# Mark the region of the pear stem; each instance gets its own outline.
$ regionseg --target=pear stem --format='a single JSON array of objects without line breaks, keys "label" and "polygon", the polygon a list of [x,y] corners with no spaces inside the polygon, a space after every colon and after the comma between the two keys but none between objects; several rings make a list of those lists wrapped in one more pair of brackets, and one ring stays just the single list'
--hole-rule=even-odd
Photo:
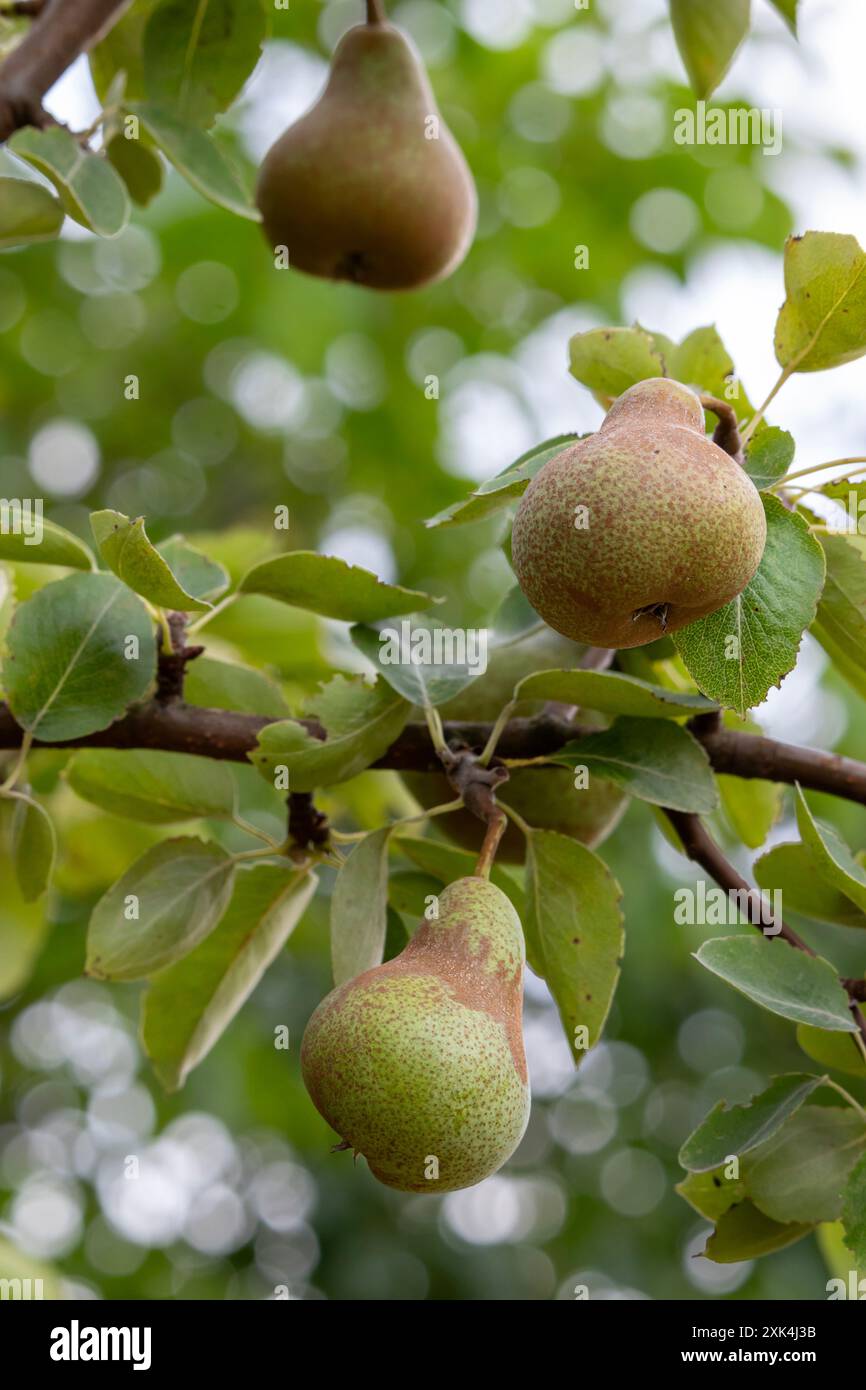
[{"label": "pear stem", "polygon": [[387,18],[383,4],[383,0],[367,0],[367,25],[378,25],[387,23]]},{"label": "pear stem", "polygon": [[497,807],[492,813],[487,825],[487,829],[475,871],[476,876],[489,879],[499,844],[507,827],[508,822],[504,811]]},{"label": "pear stem", "polygon": [[743,466],[744,462],[743,445],[739,430],[739,424],[736,413],[730,403],[706,394],[701,394],[700,399],[702,406],[717,416],[718,422],[713,438],[714,443]]}]

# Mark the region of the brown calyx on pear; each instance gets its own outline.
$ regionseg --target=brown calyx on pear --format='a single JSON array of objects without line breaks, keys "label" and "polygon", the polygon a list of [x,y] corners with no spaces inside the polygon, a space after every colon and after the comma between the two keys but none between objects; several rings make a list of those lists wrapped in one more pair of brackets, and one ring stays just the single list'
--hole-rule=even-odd
[{"label": "brown calyx on pear", "polygon": [[477,220],[477,197],[472,177],[462,153],[440,115],[424,67],[407,36],[378,16],[379,7],[371,7],[369,23],[349,29],[335,48],[328,84],[316,104],[275,142],[261,167],[256,196],[270,244],[287,248],[290,265],[315,276],[348,281],[381,290],[411,290],[445,277],[463,260],[471,244]]},{"label": "brown calyx on pear", "polygon": [[637,382],[613,403],[598,433],[571,446],[543,467],[526,490],[516,516],[512,536],[512,563],[524,595],[550,626],[573,639],[612,649],[641,646],[717,610],[743,591],[758,569],[766,540],[766,520],[759,493],[741,465],[706,436],[703,407],[691,389],[665,377]]}]

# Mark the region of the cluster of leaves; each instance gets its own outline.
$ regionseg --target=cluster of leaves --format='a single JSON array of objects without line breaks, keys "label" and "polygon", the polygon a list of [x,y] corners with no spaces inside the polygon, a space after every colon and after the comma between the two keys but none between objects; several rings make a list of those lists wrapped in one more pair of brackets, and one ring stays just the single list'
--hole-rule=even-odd
[{"label": "cluster of leaves", "polygon": [[[133,204],[146,207],[162,189],[165,159],[205,198],[240,217],[259,220],[243,178],[211,129],[217,117],[232,104],[257,63],[271,23],[271,7],[262,0],[213,0],[200,11],[177,0],[138,0],[90,54],[91,73],[103,108],[89,130],[76,134],[60,126],[43,129],[23,127],[6,142],[9,152],[49,180],[57,195],[42,183],[18,177],[0,177],[0,248],[55,239],[66,215],[101,237],[115,237],[127,226]],[[101,141],[95,150],[90,144],[98,135]]]},{"label": "cluster of leaves", "polygon": [[[748,35],[752,24],[752,0],[727,0],[723,5],[714,0],[670,0],[670,14],[675,37],[692,86],[699,98],[706,98],[717,88],[729,69],[741,45]],[[798,0],[768,0],[774,9],[781,15],[793,34],[797,34]]]}]

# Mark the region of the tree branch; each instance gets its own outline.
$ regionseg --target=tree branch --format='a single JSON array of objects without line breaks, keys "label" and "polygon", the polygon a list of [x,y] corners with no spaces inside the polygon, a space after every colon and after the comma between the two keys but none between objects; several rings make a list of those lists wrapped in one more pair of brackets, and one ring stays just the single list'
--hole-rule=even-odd
[{"label": "tree branch", "polygon": [[44,125],[47,119],[41,105],[46,93],[79,55],[97,42],[129,6],[132,0],[47,0],[27,34],[0,67],[0,141],[5,141],[19,127],[29,124]]}]

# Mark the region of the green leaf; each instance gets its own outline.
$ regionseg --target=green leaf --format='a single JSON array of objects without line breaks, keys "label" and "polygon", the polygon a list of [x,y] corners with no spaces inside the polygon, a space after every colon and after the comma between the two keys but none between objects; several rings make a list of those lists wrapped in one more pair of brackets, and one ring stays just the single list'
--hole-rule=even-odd
[{"label": "green leaf", "polygon": [[706,98],[718,87],[730,67],[736,53],[749,31],[751,19],[750,0],[727,0],[721,4],[716,0],[670,0],[671,17],[676,41],[693,89],[699,98]]},{"label": "green leaf", "polygon": [[738,1263],[757,1258],[784,1248],[800,1240],[812,1231],[813,1223],[777,1223],[766,1216],[750,1202],[746,1201],[733,1207],[719,1219],[716,1230],[709,1239],[703,1254],[715,1263]]},{"label": "green leaf", "polygon": [[106,147],[107,158],[124,183],[131,198],[138,206],[147,207],[162,189],[164,178],[163,165],[157,153],[139,138],[128,138],[124,132],[112,136]]},{"label": "green leaf", "polygon": [[387,826],[369,834],[356,844],[340,869],[333,892],[331,908],[331,952],[334,981],[338,987],[359,974],[380,964],[382,960],[387,926],[388,850],[392,828]]},{"label": "green leaf", "polygon": [[[393,843],[405,856],[425,873],[446,885],[460,878],[474,876],[477,863],[477,855],[432,838],[408,834],[396,836]],[[526,915],[525,898],[518,885],[508,872],[494,864],[490,876],[491,882],[508,896],[523,923]]]},{"label": "green leaf", "polygon": [[747,1156],[741,1165],[741,1173],[751,1200],[765,1215],[780,1223],[832,1221],[839,1218],[842,1208],[842,1194],[851,1173],[866,1149],[866,1129],[862,1117],[849,1108],[804,1106],[767,1142]]},{"label": "green leaf", "polygon": [[597,395],[609,400],[616,398],[638,381],[665,375],[664,359],[653,335],[637,325],[629,328],[600,328],[574,334],[569,343],[570,372],[573,376]]},{"label": "green leaf", "polygon": [[184,685],[185,698],[188,704],[202,707],[228,710],[282,719],[291,713],[279,685],[264,673],[252,668],[202,655],[189,664],[186,670]]},{"label": "green leaf", "polygon": [[15,802],[11,825],[11,839],[12,857],[19,889],[25,902],[36,902],[47,889],[52,875],[56,852],[56,836],[51,818],[43,806],[29,796],[14,792]]},{"label": "green leaf", "polygon": [[156,654],[153,625],[141,601],[110,574],[76,574],[47,585],[18,607],[7,637],[7,656],[2,669],[7,699],[16,721],[42,741],[55,742],[84,737],[107,727],[146,693],[155,676]]},{"label": "green leaf", "polygon": [[268,27],[266,13],[260,0],[211,0],[191,7],[188,0],[163,0],[153,13],[145,29],[143,41],[144,80],[148,96],[162,106],[176,108],[180,116],[194,125],[207,126],[233,103],[258,62]]},{"label": "green leaf", "polygon": [[799,0],[770,0],[770,2],[783,18],[786,22],[794,35],[797,36],[797,9]]},{"label": "green leaf", "polygon": [[89,60],[95,88],[101,102],[105,105],[111,89],[121,73],[125,75],[124,94],[127,99],[137,99],[145,95],[142,56],[143,38],[145,27],[159,0],[136,0],[133,4],[108,31],[104,38],[90,51]]},{"label": "green leaf", "polygon": [[210,603],[187,593],[173,573],[167,561],[147,537],[143,518],[132,519],[112,509],[91,513],[91,525],[100,555],[108,567],[130,588],[156,606],[184,611],[202,611],[213,607]]},{"label": "green leaf", "polygon": [[575,669],[539,672],[522,679],[515,688],[514,698],[551,701],[609,713],[651,719],[674,719],[715,710],[717,706],[702,695],[671,690],[622,673]]},{"label": "green leaf", "polygon": [[[665,374],[704,393],[730,401],[740,420],[751,417],[755,411],[736,375],[734,363],[715,326],[697,328],[679,343],[661,349],[665,363]],[[654,335],[658,343],[660,335]]]},{"label": "green leaf", "polygon": [[[353,643],[377,668],[380,675],[393,689],[413,704],[424,708],[445,704],[479,677],[478,665],[469,665],[465,658],[471,654],[462,641],[463,629],[455,633],[433,620],[411,620],[404,621],[399,627],[385,627],[380,630],[363,625],[354,625],[350,632]],[[442,634],[440,655],[446,656],[445,664],[437,664],[432,658],[437,654],[435,644],[437,631]]]},{"label": "green leaf", "polygon": [[587,736],[569,744],[547,761],[571,768],[585,766],[598,776],[607,778],[633,796],[651,803],[705,815],[718,807],[718,794],[708,758],[703,748],[685,728],[670,722],[622,717],[608,730]]},{"label": "green leaf", "polygon": [[856,928],[866,928],[866,916],[854,903],[821,875],[815,859],[806,846],[800,843],[785,843],[777,845],[755,861],[753,872],[760,887],[766,891],[778,890],[782,891],[786,909],[815,921]]},{"label": "green leaf", "polygon": [[6,144],[10,151],[34,167],[54,184],[66,213],[81,225],[104,237],[115,237],[125,228],[130,216],[130,202],[126,187],[116,171],[104,157],[89,152],[64,127],[56,126],[41,130],[28,126],[15,132]]},{"label": "green leaf", "polygon": [[75,754],[65,770],[65,778],[77,795],[114,815],[154,824],[168,824],[186,819],[231,818],[235,808],[236,792],[233,776],[224,763],[179,753],[147,750],[87,749]]},{"label": "green leaf", "polygon": [[795,664],[803,633],[813,620],[824,579],[823,553],[803,517],[788,510],[775,496],[761,494],[767,518],[767,543],[758,571],[743,593],[719,610],[673,634],[674,643],[695,682],[706,695],[742,715],[751,707],[761,704],[772,687],[778,685]]},{"label": "green leaf", "polygon": [[727,1178],[722,1169],[713,1172],[699,1173],[689,1173],[687,1177],[677,1185],[675,1190],[701,1215],[715,1224],[722,1216],[736,1204],[742,1202],[745,1196],[744,1184],[738,1179]]},{"label": "green leaf", "polygon": [[842,673],[859,693],[866,696],[866,566],[862,553],[846,535],[823,533],[818,536],[826,558],[827,574],[812,632]]},{"label": "green leaf", "polygon": [[5,853],[0,856],[0,1001],[7,1000],[16,994],[27,984],[48,932],[48,921],[43,903],[25,899],[21,893],[11,856]]},{"label": "green leaf", "polygon": [[287,768],[291,791],[307,791],[349,780],[378,760],[387,750],[405,726],[412,707],[381,680],[370,686],[363,677],[335,676],[309,704],[308,714],[315,715],[328,735],[324,741],[312,735],[298,721],[288,720],[268,725],[260,732],[256,749],[248,756],[264,777],[273,784],[276,768]]},{"label": "green leaf", "polygon": [[757,779],[744,780],[734,776],[720,775],[717,780],[723,811],[735,834],[747,847],[755,849],[762,845],[781,814],[784,794],[781,785]]},{"label": "green leaf", "polygon": [[584,436],[573,434],[563,434],[534,447],[491,479],[480,485],[468,498],[453,504],[424,523],[429,528],[459,525],[484,519],[520,497],[542,467]]},{"label": "green leaf", "polygon": [[[532,831],[527,838],[526,884],[526,926],[527,952],[532,968],[544,978],[555,1000],[574,1059],[579,1062],[587,1050],[599,1042],[618,982],[624,946],[623,918],[620,907],[621,889],[602,860],[579,842],[554,831]],[[587,1029],[585,1038],[577,1031]]]},{"label": "green leaf", "polygon": [[715,938],[703,943],[695,957],[701,964],[759,1005],[771,1012],[794,1021],[837,1032],[854,1032],[857,1026],[850,1014],[847,997],[832,966],[821,957],[811,957],[782,940],[770,941],[766,936],[738,936]]},{"label": "green leaf", "polygon": [[217,144],[205,132],[183,122],[170,111],[151,103],[136,102],[129,107],[140,119],[145,130],[174,167],[201,195],[216,205],[250,221],[261,221],[260,214],[250,201],[248,194]]},{"label": "green leaf", "polygon": [[787,373],[820,371],[852,361],[866,353],[866,257],[855,237],[836,233],[808,232],[804,236],[788,238],[785,248],[785,278],[786,300],[781,309],[776,323],[775,344],[777,360]]},{"label": "green leaf", "polygon": [[857,1035],[828,1032],[808,1025],[800,1024],[797,1029],[797,1042],[805,1054],[824,1067],[851,1075],[856,1075],[866,1079],[866,1062],[857,1040]]},{"label": "green leaf", "polygon": [[192,545],[182,536],[176,535],[159,544],[157,549],[171,570],[175,578],[185,592],[203,602],[213,602],[222,596],[229,587],[230,578],[224,566],[211,560]]},{"label": "green leaf", "polygon": [[385,583],[367,570],[352,565],[337,556],[323,556],[311,551],[293,551],[276,557],[256,566],[245,575],[239,586],[239,593],[263,594],[280,601],[330,618],[356,623],[373,623],[392,616],[427,608],[440,601],[424,593]]},{"label": "green leaf", "polygon": [[38,523],[39,537],[37,541],[37,520],[32,515],[29,521],[22,515],[22,527],[26,524],[29,535],[21,528],[14,532],[0,532],[0,559],[14,562],[58,566],[87,571],[95,569],[95,558],[87,545],[75,535],[53,522],[43,518]]},{"label": "green leaf", "polygon": [[448,880],[416,870],[404,870],[395,872],[390,875],[388,889],[388,903],[390,908],[397,913],[419,920],[423,917],[427,906],[427,899],[432,896],[438,896],[441,884]]},{"label": "green leaf", "polygon": [[45,188],[34,180],[2,177],[0,181],[0,249],[54,240],[59,234],[65,215],[62,204]]},{"label": "green leaf", "polygon": [[189,955],[157,976],[143,998],[142,1035],[145,1049],[165,1087],[171,1091],[181,1088],[192,1069],[208,1054],[254,989],[302,917],[317,887],[315,876],[285,864],[263,863],[237,871],[230,903],[218,925]]},{"label": "green leaf", "polygon": [[798,1073],[774,1078],[769,1087],[746,1104],[729,1107],[721,1100],[680,1149],[679,1160],[683,1167],[694,1172],[709,1172],[723,1165],[733,1156],[741,1157],[773,1136],[826,1079]]},{"label": "green leaf", "polygon": [[866,1267],[866,1157],[861,1157],[849,1175],[843,1194],[841,1215],[845,1233],[845,1243],[852,1253],[856,1265],[860,1268]]},{"label": "green leaf", "polygon": [[102,897],[91,914],[87,943],[86,972],[97,979],[128,980],[147,978],[184,957],[218,924],[231,895],[235,870],[233,859],[217,844],[186,837],[164,841],[148,850]]},{"label": "green leaf", "polygon": [[793,437],[789,432],[777,427],[767,427],[755,434],[749,444],[746,453],[745,469],[757,488],[763,489],[768,487],[786,474],[795,456],[795,443]]},{"label": "green leaf", "polygon": [[799,785],[796,790],[796,812],[798,828],[804,843],[813,858],[818,873],[831,886],[846,896],[862,911],[866,911],[866,871],[831,825],[816,822],[805,800]]}]

